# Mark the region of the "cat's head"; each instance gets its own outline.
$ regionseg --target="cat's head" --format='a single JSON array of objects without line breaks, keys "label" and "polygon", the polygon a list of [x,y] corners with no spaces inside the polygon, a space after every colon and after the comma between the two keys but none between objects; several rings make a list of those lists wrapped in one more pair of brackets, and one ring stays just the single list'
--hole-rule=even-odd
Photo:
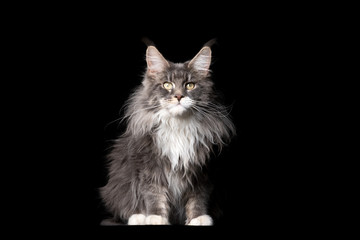
[{"label": "cat's head", "polygon": [[149,101],[159,105],[163,109],[164,109],[174,116],[181,116],[195,109],[199,106],[208,104],[209,101],[213,92],[212,88],[213,84],[209,77],[210,76],[211,52],[210,47],[205,45],[192,59],[183,63],[174,63],[165,59],[155,46],[150,45],[147,49],[146,54],[146,59],[147,67],[143,84],[149,94]]},{"label": "cat's head", "polygon": [[133,93],[130,97],[126,105],[124,119],[127,119],[128,125],[126,134],[137,135],[143,135],[153,131],[163,123],[174,126],[174,123],[179,124],[192,122],[188,126],[193,127],[194,134],[198,134],[199,141],[205,141],[205,139],[214,144],[223,145],[235,132],[235,127],[230,118],[229,109],[218,101],[217,95],[210,77],[211,53],[210,45],[214,42],[209,40],[192,59],[181,63],[175,63],[165,59],[155,46],[149,45],[146,52],[146,60],[147,66],[142,83]]}]

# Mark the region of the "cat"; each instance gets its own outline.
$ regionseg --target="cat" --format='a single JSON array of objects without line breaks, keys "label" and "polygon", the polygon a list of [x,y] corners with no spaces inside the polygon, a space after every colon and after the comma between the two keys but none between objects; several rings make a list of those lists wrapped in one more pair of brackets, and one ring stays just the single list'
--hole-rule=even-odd
[{"label": "cat", "polygon": [[105,207],[113,217],[114,221],[119,221],[129,225],[165,225],[170,224],[193,225],[213,225],[214,221],[208,212],[208,202],[212,187],[205,170],[211,154],[214,150],[214,145],[220,152],[223,145],[229,143],[232,137],[236,134],[235,126],[230,118],[228,109],[217,101],[214,85],[212,80],[210,67],[212,58],[211,41],[208,41],[191,60],[181,63],[174,63],[164,58],[154,44],[148,44],[146,52],[146,67],[142,83],[133,93],[126,102],[124,119],[126,119],[127,127],[124,133],[116,139],[107,157],[108,161],[108,181],[105,186],[100,188],[100,195]]}]

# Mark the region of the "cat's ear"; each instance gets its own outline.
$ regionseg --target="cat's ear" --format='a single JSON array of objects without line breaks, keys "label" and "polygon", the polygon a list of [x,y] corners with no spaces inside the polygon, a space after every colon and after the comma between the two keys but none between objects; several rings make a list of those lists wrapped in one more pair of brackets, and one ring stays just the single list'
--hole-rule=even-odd
[{"label": "cat's ear", "polygon": [[160,72],[164,71],[168,66],[169,68],[169,64],[167,61],[157,49],[153,46],[149,46],[147,49],[146,54],[147,70],[149,75],[155,75]]},{"label": "cat's ear", "polygon": [[193,68],[199,72],[204,75],[207,75],[211,62],[211,51],[210,47],[206,46],[204,47],[203,47],[195,57],[189,62],[188,67],[192,67]]}]

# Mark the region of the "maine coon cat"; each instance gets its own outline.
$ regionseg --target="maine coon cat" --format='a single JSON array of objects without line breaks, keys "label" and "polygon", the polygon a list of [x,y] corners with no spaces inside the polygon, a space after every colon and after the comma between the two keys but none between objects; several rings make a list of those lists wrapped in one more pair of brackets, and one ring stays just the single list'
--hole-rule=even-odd
[{"label": "maine coon cat", "polygon": [[108,181],[106,185],[99,190],[105,206],[112,215],[115,221],[121,221],[130,225],[180,224],[193,225],[213,225],[213,220],[208,211],[208,202],[211,189],[211,185],[203,168],[207,163],[215,145],[219,149],[230,140],[235,133],[235,127],[230,119],[226,107],[217,102],[213,82],[210,77],[211,51],[210,44],[205,44],[192,60],[181,63],[174,63],[166,60],[154,45],[149,45],[146,51],[146,58],[147,68],[142,83],[129,98],[125,108],[126,130],[115,142],[108,156],[109,164]]}]

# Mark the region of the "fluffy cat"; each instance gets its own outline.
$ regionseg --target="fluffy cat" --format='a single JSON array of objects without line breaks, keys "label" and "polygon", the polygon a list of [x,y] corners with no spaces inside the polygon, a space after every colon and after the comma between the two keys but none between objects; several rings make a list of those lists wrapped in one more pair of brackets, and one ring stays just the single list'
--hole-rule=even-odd
[{"label": "fluffy cat", "polygon": [[108,183],[100,189],[100,195],[105,206],[112,215],[115,221],[121,221],[130,225],[182,224],[191,225],[213,225],[213,220],[208,211],[208,204],[210,192],[212,188],[205,171],[205,166],[215,145],[221,148],[235,133],[235,128],[225,107],[216,101],[216,95],[210,75],[211,53],[210,44],[205,44],[192,60],[181,63],[174,63],[166,60],[154,45],[148,45],[146,52],[146,59],[147,67],[142,83],[130,97],[126,105],[124,119],[128,120],[126,131],[116,140],[108,156]]}]

